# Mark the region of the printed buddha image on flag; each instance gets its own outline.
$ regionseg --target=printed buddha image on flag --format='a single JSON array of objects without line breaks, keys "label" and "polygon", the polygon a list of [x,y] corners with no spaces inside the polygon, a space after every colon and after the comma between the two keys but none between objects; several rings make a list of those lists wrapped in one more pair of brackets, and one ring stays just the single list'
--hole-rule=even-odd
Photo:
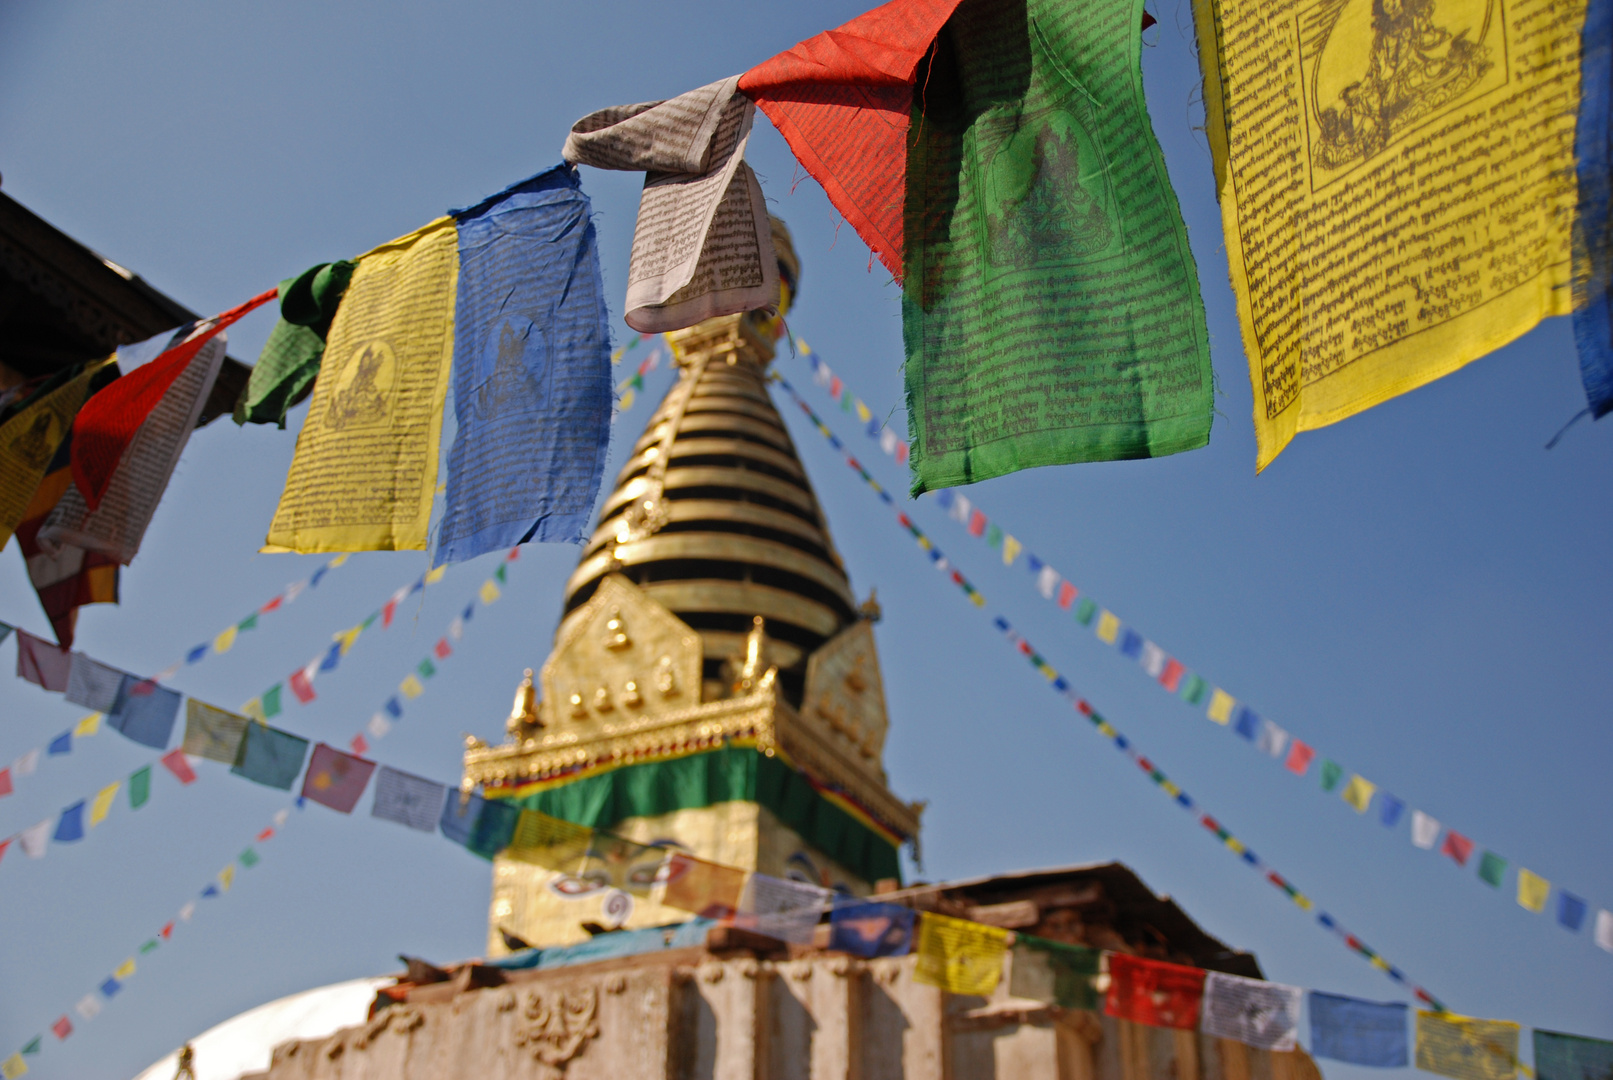
[{"label": "printed buddha image on flag", "polygon": [[344,814],[351,813],[376,767],[375,763],[354,755],[342,752],[322,742],[316,745],[310,758],[302,789],[302,796]]},{"label": "printed buddha image on flag", "polygon": [[1326,426],[1441,377],[1515,339],[1543,318],[1570,312],[1570,243],[1576,208],[1575,139],[1583,0],[1447,0],[1418,0],[1391,19],[1365,0],[1195,0],[1207,119],[1233,287],[1253,391],[1258,470],[1270,464],[1297,432]]},{"label": "printed buddha image on flag", "polygon": [[1460,1080],[1511,1080],[1516,1075],[1520,1025],[1508,1021],[1480,1019],[1441,1012],[1417,1011],[1415,1065],[1419,1069]]},{"label": "printed buddha image on flag", "polygon": [[112,356],[71,366],[55,375],[44,379],[17,400],[0,409],[0,547],[4,546],[24,517],[52,461],[70,431],[75,415],[96,387],[117,376]]},{"label": "printed buddha image on flag", "polygon": [[194,698],[186,700],[187,717],[182,749],[185,754],[233,765],[237,759],[248,724],[252,722],[249,718],[206,704]]},{"label": "printed buddha image on flag", "polygon": [[1206,1034],[1237,1040],[1246,1045],[1277,1052],[1291,1051],[1295,1048],[1303,991],[1294,987],[1209,970],[1206,974],[1200,1028]]}]

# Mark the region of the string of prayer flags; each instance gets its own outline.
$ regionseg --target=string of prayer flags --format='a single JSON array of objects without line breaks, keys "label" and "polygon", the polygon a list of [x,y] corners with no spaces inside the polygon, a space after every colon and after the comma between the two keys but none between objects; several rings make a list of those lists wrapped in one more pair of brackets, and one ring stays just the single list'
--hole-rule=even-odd
[{"label": "string of prayer flags", "polygon": [[275,423],[283,431],[287,412],[310,394],[319,372],[329,330],[357,264],[344,260],[318,264],[296,277],[282,281],[277,288],[281,312],[234,407],[233,418],[238,425]]},{"label": "string of prayer flags", "polygon": [[1419,1010],[1416,1016],[1415,1064],[1417,1068],[1459,1080],[1513,1080],[1516,1074],[1520,1025],[1508,1021],[1477,1019],[1448,1013]]},{"label": "string of prayer flags", "polygon": [[1104,993],[1097,988],[1103,969],[1103,955],[1096,949],[1050,941],[1018,932],[1014,938],[1010,971],[1009,993],[1014,997],[1040,1001],[1064,1008],[1098,1011],[1104,1007]]},{"label": "string of prayer flags", "polygon": [[1303,991],[1298,988],[1209,970],[1205,976],[1200,1030],[1207,1034],[1236,1040],[1250,1046],[1274,1052],[1287,1052],[1295,1048]]},{"label": "string of prayer flags", "polygon": [[1009,931],[930,912],[919,912],[915,951],[918,956],[913,975],[914,981],[938,987],[951,993],[984,996],[990,995],[999,983],[1010,937]]},{"label": "string of prayer flags", "polygon": [[1533,1055],[1536,1080],[1585,1080],[1613,1075],[1613,1042],[1536,1029],[1533,1033]]},{"label": "string of prayer flags", "polygon": [[382,765],[377,781],[371,812],[373,817],[393,822],[421,832],[436,832],[447,789],[445,785]]},{"label": "string of prayer flags", "polygon": [[446,500],[434,563],[465,561],[488,551],[528,542],[581,542],[603,474],[611,417],[608,315],[590,204],[573,166],[558,165],[466,209],[451,211],[458,228],[458,276],[455,306],[453,381],[457,430],[447,458]]},{"label": "string of prayer flags", "polygon": [[1153,1026],[1193,1030],[1198,1028],[1206,973],[1200,969],[1123,954],[1111,954],[1108,959],[1109,983],[1104,1005],[1105,1015]]},{"label": "string of prayer flags", "polygon": [[665,885],[662,903],[707,918],[728,918],[739,910],[746,878],[746,871],[706,861],[681,852],[675,852],[669,856],[661,872]]},{"label": "string of prayer flags", "polygon": [[248,724],[237,758],[232,766],[232,773],[266,786],[289,791],[300,772],[310,741],[261,723]]},{"label": "string of prayer flags", "polygon": [[643,334],[681,329],[708,318],[770,307],[779,301],[779,279],[770,223],[758,179],[743,159],[755,112],[754,102],[738,90],[739,76],[729,77],[668,100],[600,109],[575,122],[561,151],[566,162],[606,169],[646,172],[630,258],[624,320]]},{"label": "string of prayer flags", "polygon": [[444,217],[360,256],[329,333],[325,356],[282,495],[269,530],[265,551],[424,550],[437,477],[442,418],[454,340],[453,313],[458,259],[453,218]]},{"label": "string of prayer flags", "polygon": [[94,391],[96,383],[105,384],[118,373],[110,357],[71,365],[45,380],[24,397],[0,410],[0,548],[9,540],[26,515],[52,461],[70,431],[77,412]]},{"label": "string of prayer flags", "polygon": [[328,571],[341,566],[349,559],[348,554],[344,553],[336,556],[321,566],[308,578],[292,584],[243,619],[222,631],[210,642],[195,646],[185,655],[183,663],[189,665],[197,663],[210,654],[225,652],[233,645],[239,633],[256,628],[260,616],[277,610],[296,599],[307,588],[316,587]]},{"label": "string of prayer flags", "polygon": [[1401,1068],[1409,1064],[1409,1044],[1407,1034],[1408,1008],[1402,1003],[1376,1003],[1313,990],[1307,997],[1310,1023],[1310,1053],[1315,1057],[1323,1057],[1359,1065],[1382,1068]]},{"label": "string of prayer flags", "polygon": [[906,955],[912,950],[916,913],[910,908],[900,905],[836,897],[831,911],[829,948],[865,958],[900,956]]},{"label": "string of prayer flags", "polygon": [[346,754],[322,742],[316,745],[309,761],[302,788],[302,796],[344,814],[350,814],[356,805],[376,767],[375,763],[354,755]]}]

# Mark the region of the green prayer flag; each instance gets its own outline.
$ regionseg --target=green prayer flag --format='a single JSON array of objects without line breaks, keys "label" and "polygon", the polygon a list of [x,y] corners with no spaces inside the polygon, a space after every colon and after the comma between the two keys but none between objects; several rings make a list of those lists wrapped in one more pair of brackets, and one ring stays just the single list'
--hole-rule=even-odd
[{"label": "green prayer flag", "polygon": [[149,799],[150,790],[151,766],[147,765],[134,772],[129,778],[128,785],[129,802],[131,809],[137,809],[144,805]]},{"label": "green prayer flag", "polygon": [[980,0],[959,6],[943,30],[917,82],[906,173],[903,323],[914,494],[1042,465],[1159,456],[1206,446],[1212,421],[1212,375],[1204,312],[1186,232],[1145,107],[1140,67],[1142,0]]},{"label": "green prayer flag", "polygon": [[277,684],[262,695],[261,700],[262,714],[265,719],[274,717],[282,711],[281,700],[282,684]]},{"label": "green prayer flag", "polygon": [[283,790],[290,790],[301,769],[309,744],[307,740],[263,724],[249,724],[232,772],[255,782]]},{"label": "green prayer flag", "polygon": [[1091,598],[1083,598],[1077,606],[1074,619],[1082,626],[1090,626],[1097,609],[1096,603]]},{"label": "green prayer flag", "polygon": [[154,938],[149,940],[140,947],[139,953],[143,955],[151,952],[158,948],[159,944],[158,940]]},{"label": "green prayer flag", "polygon": [[358,628],[362,631],[366,630],[374,623],[376,619],[380,617],[381,612],[377,611],[363,621]]},{"label": "green prayer flag", "polygon": [[986,539],[989,546],[994,549],[1000,549],[1003,539],[1003,533],[1000,527],[995,524],[991,524],[988,528]]},{"label": "green prayer flag", "polygon": [[20,1049],[20,1053],[27,1055],[37,1054],[41,1047],[42,1039],[42,1035],[37,1035]]},{"label": "green prayer flag", "polygon": [[260,857],[253,849],[249,847],[242,852],[237,860],[246,868],[252,868],[260,861]]},{"label": "green prayer flag", "polygon": [[1504,880],[1508,861],[1492,852],[1484,851],[1478,870],[1478,876],[1484,881],[1493,887],[1500,887]]},{"label": "green prayer flag", "polygon": [[494,579],[501,583],[507,583],[507,564],[501,562],[493,574]]},{"label": "green prayer flag", "polygon": [[243,631],[250,630],[256,628],[259,614],[255,612],[237,624],[237,631]]},{"label": "green prayer flag", "polygon": [[1337,786],[1343,775],[1343,767],[1330,760],[1324,760],[1320,773],[1322,791],[1332,792]]},{"label": "green prayer flag", "polygon": [[1095,987],[1094,980],[1100,973],[1100,951],[1085,947],[1062,944],[1022,934],[1016,935],[1011,961],[1009,993],[1015,997],[1026,998],[1073,1009],[1098,1010],[1103,1009],[1103,995]]},{"label": "green prayer flag", "polygon": [[1203,678],[1195,674],[1189,676],[1185,682],[1180,696],[1186,703],[1196,705],[1202,703],[1207,689],[1207,684]]},{"label": "green prayer flag", "polygon": [[284,430],[286,412],[308,396],[318,375],[329,328],[356,264],[346,261],[316,265],[297,277],[280,282],[281,317],[269,336],[234,409],[235,423],[274,423]]},{"label": "green prayer flag", "polygon": [[435,666],[429,658],[422,660],[417,667],[417,671],[421,678],[430,678],[434,676],[436,672]]}]

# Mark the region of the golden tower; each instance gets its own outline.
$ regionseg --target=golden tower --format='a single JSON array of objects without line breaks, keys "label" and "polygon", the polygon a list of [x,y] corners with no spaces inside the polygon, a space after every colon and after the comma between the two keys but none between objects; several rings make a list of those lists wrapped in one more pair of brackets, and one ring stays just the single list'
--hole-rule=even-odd
[{"label": "golden tower", "polygon": [[[503,745],[469,744],[463,782],[495,797],[647,844],[677,848],[713,862],[867,895],[878,882],[899,877],[898,845],[917,836],[920,809],[891,794],[881,761],[888,718],[872,628],[878,604],[857,605],[820,506],[765,384],[781,320],[766,312],[714,318],[669,337],[680,376],[635,444],[569,583],[554,646],[534,684],[530,671],[517,692]],[[543,868],[517,845],[495,857],[489,955],[507,953],[501,930],[537,946],[587,938],[585,925],[641,927],[687,920],[687,913],[623,891],[624,880],[580,877]],[[800,272],[786,229],[774,219],[783,311],[787,310]],[[653,874],[653,862],[624,874]]]}]

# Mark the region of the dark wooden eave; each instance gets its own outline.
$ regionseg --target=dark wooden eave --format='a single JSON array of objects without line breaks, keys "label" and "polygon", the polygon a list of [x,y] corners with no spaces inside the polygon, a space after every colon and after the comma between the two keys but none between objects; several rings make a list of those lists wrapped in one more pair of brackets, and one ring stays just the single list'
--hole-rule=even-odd
[{"label": "dark wooden eave", "polygon": [[[49,374],[78,362],[108,355],[118,346],[140,341],[199,318],[196,314],[135,275],[63,233],[7,195],[0,193],[0,364],[26,379]],[[231,411],[250,374],[249,366],[228,357],[200,416],[199,427]]]}]

